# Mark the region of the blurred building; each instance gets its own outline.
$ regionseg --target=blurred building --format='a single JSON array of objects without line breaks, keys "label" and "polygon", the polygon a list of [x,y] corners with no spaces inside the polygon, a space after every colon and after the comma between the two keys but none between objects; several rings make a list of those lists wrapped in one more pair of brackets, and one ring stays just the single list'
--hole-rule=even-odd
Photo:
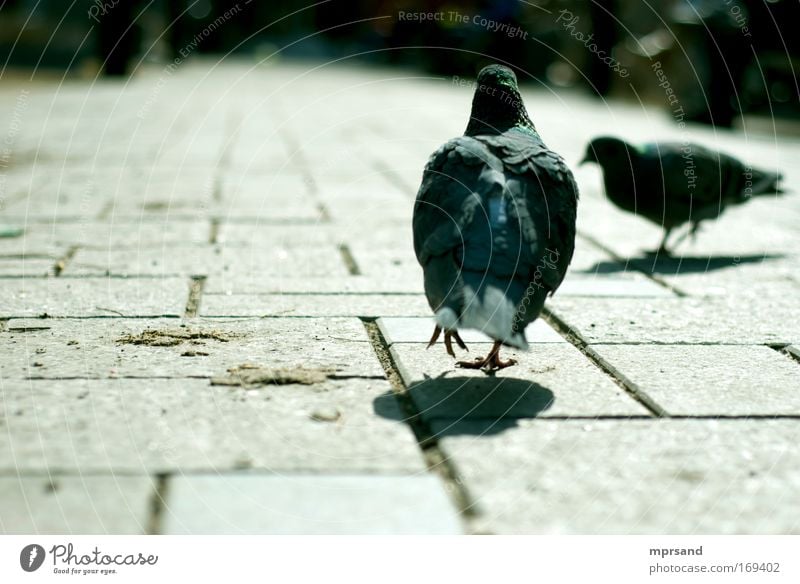
[{"label": "blurred building", "polygon": [[656,3],[639,0],[600,0],[593,2],[570,0],[461,0],[334,0],[314,6],[307,3],[218,0],[81,0],[71,4],[52,0],[5,0],[0,11],[0,51],[11,66],[68,69],[71,75],[93,75],[101,70],[110,75],[129,75],[144,64],[205,54],[244,55],[249,58],[348,59],[392,65],[412,66],[441,75],[472,75],[489,61],[503,61],[517,68],[522,82],[580,88],[600,96],[641,99],[656,106],[672,107],[670,95],[665,95],[664,78],[689,119],[725,126],[734,123],[741,112],[800,116],[796,68],[800,54],[800,42],[788,29],[800,15],[800,4],[795,0],[672,0]]}]

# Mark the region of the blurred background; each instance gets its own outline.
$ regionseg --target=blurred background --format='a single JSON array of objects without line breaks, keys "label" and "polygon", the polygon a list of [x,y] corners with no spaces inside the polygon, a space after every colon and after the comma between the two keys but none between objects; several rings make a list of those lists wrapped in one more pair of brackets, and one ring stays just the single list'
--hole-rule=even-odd
[{"label": "blurred background", "polygon": [[[744,115],[797,119],[800,115],[797,75],[800,40],[787,30],[800,18],[800,3],[796,0],[596,0],[471,1],[433,0],[331,0],[319,3],[216,0],[80,0],[70,3],[53,0],[6,0],[0,6],[0,50],[7,70],[36,68],[36,76],[56,72],[78,77],[135,75],[144,67],[206,56],[261,59],[340,59],[416,68],[434,74],[473,76],[488,61],[503,61],[516,67],[522,83],[572,88],[592,95],[642,102],[667,109],[681,108],[680,119],[736,128]],[[671,100],[667,87],[681,98]]]}]

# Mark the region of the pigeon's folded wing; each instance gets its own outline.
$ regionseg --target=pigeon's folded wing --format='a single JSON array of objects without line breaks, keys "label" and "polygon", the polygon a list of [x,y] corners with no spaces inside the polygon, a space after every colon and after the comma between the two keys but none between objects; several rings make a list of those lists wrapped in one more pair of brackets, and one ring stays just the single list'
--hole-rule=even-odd
[{"label": "pigeon's folded wing", "polygon": [[540,140],[532,140],[521,132],[517,135],[493,137],[487,140],[499,152],[507,170],[520,176],[520,183],[525,185],[521,197],[512,188],[508,192],[516,199],[509,212],[517,217],[525,243],[529,246],[535,262],[536,276],[553,294],[563,280],[574,253],[575,227],[579,194],[578,188],[571,171],[561,157],[549,149]]},{"label": "pigeon's folded wing", "polygon": [[423,178],[415,203],[413,221],[414,246],[418,262],[424,266],[432,258],[446,253],[464,245],[463,236],[466,226],[470,224],[476,211],[482,213],[480,194],[482,177],[488,169],[503,173],[502,163],[478,140],[468,137],[460,137],[449,141],[432,155],[424,171]]}]

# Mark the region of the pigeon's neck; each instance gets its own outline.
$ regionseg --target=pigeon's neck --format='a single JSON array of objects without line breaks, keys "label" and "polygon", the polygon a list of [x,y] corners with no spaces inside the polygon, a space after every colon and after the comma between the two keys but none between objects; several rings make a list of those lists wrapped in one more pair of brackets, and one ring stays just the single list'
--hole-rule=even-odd
[{"label": "pigeon's neck", "polygon": [[514,88],[504,87],[482,87],[476,90],[473,100],[470,120],[464,134],[468,136],[501,134],[513,128],[524,128],[536,133],[535,127],[528,115],[519,92]]}]

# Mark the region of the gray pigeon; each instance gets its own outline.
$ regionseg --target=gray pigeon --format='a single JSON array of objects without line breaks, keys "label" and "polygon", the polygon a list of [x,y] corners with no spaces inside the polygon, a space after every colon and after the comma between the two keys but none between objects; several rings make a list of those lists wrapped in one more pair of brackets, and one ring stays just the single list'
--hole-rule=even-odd
[{"label": "gray pigeon", "polygon": [[602,166],[606,196],[619,208],[642,216],[664,228],[664,235],[657,253],[669,254],[667,240],[672,230],[687,222],[691,227],[674,246],[688,234],[695,235],[702,221],[717,218],[727,206],[742,204],[753,196],[777,194],[781,174],[749,167],[731,156],[713,151],[692,143],[650,143],[638,148],[614,137],[599,137],[592,140],[587,147],[585,156],[581,163],[594,162]]},{"label": "gray pigeon", "polygon": [[435,314],[436,324],[429,346],[435,343],[443,329],[447,353],[455,358],[451,340],[467,350],[457,330],[463,328],[479,329],[496,341],[487,357],[458,362],[458,366],[493,370],[515,364],[514,360],[502,361],[499,356],[500,345],[527,348],[524,329],[540,315],[547,293],[551,294],[560,286],[573,255],[578,188],[564,160],[546,147],[525,110],[513,71],[500,65],[491,65],[480,71],[472,105],[471,117],[464,135],[448,141],[428,159],[414,207],[413,231],[416,256],[424,271],[424,287],[429,304]]}]

